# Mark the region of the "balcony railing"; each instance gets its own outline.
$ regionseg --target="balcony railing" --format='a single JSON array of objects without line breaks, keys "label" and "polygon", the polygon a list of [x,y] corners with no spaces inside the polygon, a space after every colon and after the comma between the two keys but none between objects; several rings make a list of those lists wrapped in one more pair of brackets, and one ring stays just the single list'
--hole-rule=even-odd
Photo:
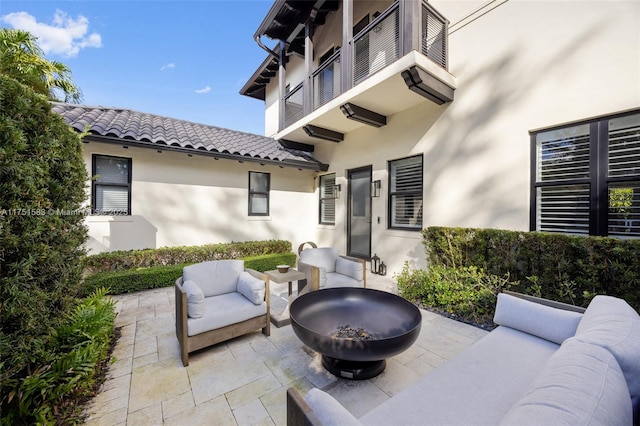
[{"label": "balcony railing", "polygon": [[341,71],[340,62],[341,52],[338,50],[322,64],[312,75],[313,93],[313,109],[316,109],[330,101],[341,92]]},{"label": "balcony railing", "polygon": [[[398,0],[357,34],[356,33],[350,43],[350,58],[343,50],[338,50],[301,83],[284,96],[284,115],[280,125],[282,130],[306,115],[326,104],[346,90],[359,84],[372,75],[393,63],[411,50],[417,50],[446,70],[448,66],[447,55],[447,41],[448,21],[424,0],[421,3],[418,16],[406,17]],[[406,32],[401,30],[407,24],[406,19],[411,19],[414,25],[420,25],[419,39],[405,39]],[[351,75],[347,76],[342,75],[345,68],[341,66],[341,61],[351,61]],[[305,85],[311,85],[310,89],[305,91]],[[305,99],[305,92],[310,99]],[[345,88],[344,79],[348,82]]]}]

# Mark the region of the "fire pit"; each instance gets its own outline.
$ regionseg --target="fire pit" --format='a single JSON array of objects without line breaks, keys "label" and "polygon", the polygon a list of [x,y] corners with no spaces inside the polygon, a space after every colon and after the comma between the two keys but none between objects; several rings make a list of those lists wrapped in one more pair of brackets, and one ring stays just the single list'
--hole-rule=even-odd
[{"label": "fire pit", "polygon": [[298,338],[305,344],[322,355],[323,366],[334,375],[345,378],[359,380],[375,377],[385,369],[386,365],[385,359],[403,352],[413,344],[419,335],[421,324],[421,314],[418,308],[404,299],[391,293],[370,289],[344,287],[325,289],[304,294],[292,302],[290,309],[291,325]]}]

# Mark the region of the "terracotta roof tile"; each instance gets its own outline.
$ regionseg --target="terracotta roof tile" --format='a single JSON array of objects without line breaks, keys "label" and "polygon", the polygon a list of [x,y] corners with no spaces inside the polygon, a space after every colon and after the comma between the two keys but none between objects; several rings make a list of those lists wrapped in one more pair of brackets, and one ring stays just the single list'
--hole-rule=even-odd
[{"label": "terracotta roof tile", "polygon": [[93,135],[120,139],[124,143],[131,141],[150,143],[150,147],[171,146],[187,151],[192,150],[196,152],[225,153],[244,159],[248,157],[257,160],[266,160],[280,162],[284,166],[302,167],[318,170],[326,170],[326,166],[315,159],[307,152],[286,148],[273,138],[202,124],[124,109],[90,106],[52,102],[52,110],[63,117],[64,121],[78,132],[84,132],[86,128]]}]

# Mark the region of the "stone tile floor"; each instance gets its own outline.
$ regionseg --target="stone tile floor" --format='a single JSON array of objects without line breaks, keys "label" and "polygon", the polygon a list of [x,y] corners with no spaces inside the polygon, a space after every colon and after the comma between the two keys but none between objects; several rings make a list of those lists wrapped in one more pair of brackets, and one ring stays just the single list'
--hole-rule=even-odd
[{"label": "stone tile floor", "polygon": [[[294,385],[303,395],[313,387],[321,388],[332,395],[357,417],[371,410],[485,335],[486,331],[425,311],[420,336],[414,345],[403,353],[387,361],[387,368],[382,374],[370,380],[351,381],[335,377],[322,368],[319,355],[303,345],[288,326],[280,328],[271,327],[271,337],[266,337],[258,331],[190,354],[190,365],[184,368],[180,360],[179,346],[175,334],[174,305],[174,289],[170,287],[114,297],[118,314],[115,325],[123,327],[113,355],[116,360],[110,367],[101,391],[86,408],[87,425],[286,425],[286,389]],[[368,287],[395,292],[395,285],[389,277],[367,276]],[[272,286],[273,309],[281,309],[286,301],[287,284]]]}]

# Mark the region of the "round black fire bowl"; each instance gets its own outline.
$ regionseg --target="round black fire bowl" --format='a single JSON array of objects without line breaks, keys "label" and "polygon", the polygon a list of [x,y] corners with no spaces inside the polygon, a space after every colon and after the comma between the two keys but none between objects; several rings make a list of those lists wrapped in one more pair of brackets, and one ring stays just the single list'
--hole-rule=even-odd
[{"label": "round black fire bowl", "polygon": [[[385,359],[403,352],[413,344],[419,335],[422,317],[418,308],[401,297],[387,292],[370,289],[345,287],[325,289],[304,294],[293,301],[290,307],[291,325],[298,338],[306,345],[322,355],[323,366],[334,375],[345,378],[359,380],[375,377],[383,371],[386,364]],[[339,329],[345,327],[352,329],[363,329],[366,339],[336,337]]]}]

